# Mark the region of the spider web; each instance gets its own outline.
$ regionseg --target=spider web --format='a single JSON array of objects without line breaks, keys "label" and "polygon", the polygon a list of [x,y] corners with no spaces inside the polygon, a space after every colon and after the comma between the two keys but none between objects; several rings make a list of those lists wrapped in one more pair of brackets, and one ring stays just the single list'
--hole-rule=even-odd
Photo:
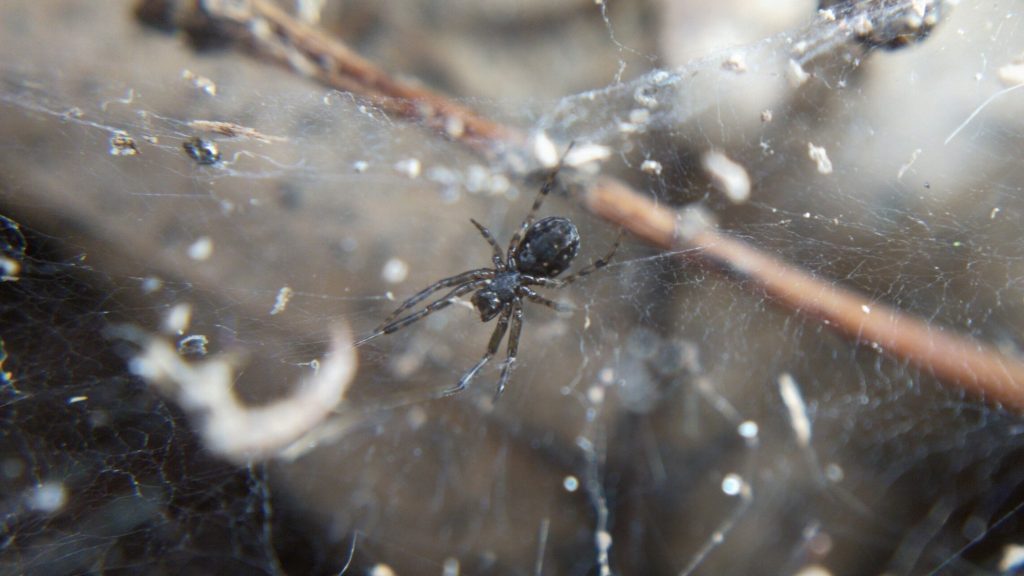
[{"label": "spider web", "polygon": [[[3,433],[0,472],[4,518],[0,563],[4,573],[462,574],[846,574],[1011,573],[1021,537],[1020,417],[962,393],[881,350],[852,343],[819,321],[778,306],[752,286],[627,239],[612,265],[551,296],[577,306],[571,316],[528,304],[517,368],[501,401],[490,404],[501,363],[494,361],[456,398],[437,400],[483,352],[491,330],[466,303],[358,348],[359,370],[336,416],[299,450],[261,464],[225,463],[203,442],[199,417],[139,378],[137,334],[162,334],[189,359],[237,357],[234,390],[252,405],[289,396],[325,355],[332,326],[344,324],[364,336],[403,299],[439,278],[488,264],[490,251],[468,220],[477,218],[505,244],[529,208],[539,183],[519,158],[485,161],[453,142],[383,114],[368,102],[321,87],[232,49],[194,51],[180,38],[146,29],[125,3],[65,4],[18,1],[0,7],[0,106],[3,120],[0,189],[0,367]],[[1018,356],[1024,308],[1022,221],[1022,37],[1020,4],[969,2],[943,6],[943,20],[927,40],[898,52],[864,48],[806,3],[702,11],[703,3],[473,3],[350,3],[326,3],[321,23],[378,63],[458,94],[488,116],[565,142],[608,147],[600,171],[620,176],[668,206],[701,205],[730,233],[830,282]],[[556,193],[541,211],[573,218],[584,240],[576,268],[606,252],[617,232]],[[750,182],[749,200],[705,166],[716,153],[741,169]],[[195,135],[216,143],[222,160],[203,166],[186,156],[181,143]]]}]

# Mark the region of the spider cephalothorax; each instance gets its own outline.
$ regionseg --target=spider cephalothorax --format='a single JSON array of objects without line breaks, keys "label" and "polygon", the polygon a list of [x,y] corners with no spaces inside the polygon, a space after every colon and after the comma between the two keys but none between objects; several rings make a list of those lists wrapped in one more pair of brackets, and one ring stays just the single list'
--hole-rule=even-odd
[{"label": "spider cephalothorax", "polygon": [[[557,310],[565,307],[536,293],[530,286],[560,288],[606,265],[619,245],[618,239],[607,255],[564,279],[555,279],[569,267],[579,251],[580,239],[577,228],[569,219],[562,217],[547,217],[534,222],[536,213],[553,186],[556,169],[541,188],[530,211],[504,253],[488,229],[475,220],[471,220],[492,248],[493,268],[474,269],[436,282],[406,300],[363,342],[382,334],[390,334],[450,304],[457,298],[474,291],[470,301],[484,323],[498,317],[498,322],[491,336],[484,356],[464,374],[456,386],[445,391],[445,396],[463,390],[476,374],[495,354],[507,330],[509,334],[507,361],[503,365],[495,398],[501,395],[509,379],[517,354],[522,322],[522,304],[524,298]],[[451,287],[448,293],[418,311],[402,317],[398,317],[436,292]]]}]

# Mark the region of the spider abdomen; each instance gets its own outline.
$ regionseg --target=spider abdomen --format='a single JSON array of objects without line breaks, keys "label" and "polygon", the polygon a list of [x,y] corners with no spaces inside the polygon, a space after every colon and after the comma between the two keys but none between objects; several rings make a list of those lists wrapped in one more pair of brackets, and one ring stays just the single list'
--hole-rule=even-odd
[{"label": "spider abdomen", "polygon": [[554,278],[567,269],[579,251],[580,239],[576,226],[568,219],[563,217],[546,217],[532,224],[527,230],[518,248],[515,258],[516,269],[521,273],[532,276]]}]

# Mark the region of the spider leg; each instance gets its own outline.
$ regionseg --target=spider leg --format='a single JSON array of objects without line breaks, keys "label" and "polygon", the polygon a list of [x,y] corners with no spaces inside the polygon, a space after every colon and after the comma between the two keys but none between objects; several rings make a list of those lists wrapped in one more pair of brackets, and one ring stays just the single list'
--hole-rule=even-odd
[{"label": "spider leg", "polygon": [[525,296],[532,301],[560,312],[568,312],[574,310],[575,306],[554,301],[542,296],[526,286],[522,286],[520,289]]},{"label": "spider leg", "polygon": [[493,250],[493,255],[492,260],[497,270],[502,271],[506,269],[505,263],[503,261],[503,254],[500,247],[491,232],[485,227],[474,219],[471,218],[470,220],[483,236],[485,240],[489,243]]},{"label": "spider leg", "polygon": [[391,334],[413,323],[434,312],[444,308],[452,304],[455,298],[472,291],[488,282],[490,279],[479,279],[464,283],[424,308],[412,314],[389,323],[374,331],[372,335],[360,341],[361,343],[383,334]]},{"label": "spider leg", "polygon": [[442,392],[442,396],[451,396],[465,389],[469,383],[483,367],[496,353],[501,341],[504,337],[508,327],[511,309],[507,309],[500,314],[495,330],[492,333],[487,349],[483,357],[470,369],[462,376],[456,386]]},{"label": "spider leg", "polygon": [[488,279],[493,278],[494,274],[492,270],[488,269],[475,269],[458,275],[443,279],[425,288],[413,296],[406,300],[395,310],[390,315],[384,319],[374,332],[379,332],[402,313],[411,308],[428,297],[436,291],[463,283],[476,281],[482,279]]},{"label": "spider leg", "polygon": [[570,142],[558,163],[548,176],[539,191],[529,212],[519,228],[513,236],[510,242],[507,253],[507,259],[509,263],[509,267],[514,267],[513,263],[523,236],[527,230],[533,223],[539,209],[548,195],[554,187],[556,182],[556,177],[560,170],[566,157],[573,147],[576,142]]},{"label": "spider leg", "polygon": [[610,262],[620,245],[623,234],[621,228],[612,247],[608,253],[596,261],[574,273],[562,279],[552,279],[537,277],[529,277],[528,281],[533,284],[553,288],[561,288],[574,282],[580,278],[588,275],[604,267]]},{"label": "spider leg", "polygon": [[520,303],[517,302],[513,305],[507,357],[502,369],[497,390],[494,397],[495,402],[502,394],[510,378],[512,369],[516,361],[519,343],[522,324],[523,311]]}]

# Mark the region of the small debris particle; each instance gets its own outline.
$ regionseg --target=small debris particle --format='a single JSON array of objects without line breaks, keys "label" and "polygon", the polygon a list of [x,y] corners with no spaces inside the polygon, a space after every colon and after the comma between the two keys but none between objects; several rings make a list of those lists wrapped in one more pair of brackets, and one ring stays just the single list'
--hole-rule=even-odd
[{"label": "small debris particle", "polygon": [[457,139],[461,137],[465,134],[465,123],[461,118],[454,116],[450,116],[445,119],[444,126],[446,135],[454,139]]},{"label": "small debris particle", "polygon": [[629,122],[639,125],[644,125],[650,122],[650,111],[643,108],[634,108],[629,113]]},{"label": "small debris particle", "polygon": [[734,473],[729,473],[722,479],[721,488],[724,494],[731,496],[735,496],[741,493],[744,483],[742,477]]},{"label": "small debris particle", "polygon": [[900,168],[897,174],[897,181],[901,181],[907,170],[909,170],[916,161],[922,152],[923,151],[919,148],[913,151],[910,158],[907,163],[903,164]]},{"label": "small debris particle", "polygon": [[186,303],[178,303],[170,308],[164,318],[163,325],[163,330],[168,333],[177,334],[182,334],[187,330],[191,320],[192,308],[190,304]]},{"label": "small debris particle", "polygon": [[266,135],[253,128],[229,122],[204,120],[193,120],[187,125],[194,129],[219,134],[229,138],[248,138],[265,143],[280,142],[288,141],[285,137]]},{"label": "small debris particle", "polygon": [[579,168],[592,163],[604,161],[611,156],[611,148],[606,146],[594,144],[584,144],[576,146],[567,153],[564,161],[567,166]]},{"label": "small debris particle", "polygon": [[641,165],[641,169],[644,173],[653,175],[657,176],[662,173],[662,167],[661,163],[655,160],[648,159],[644,161]]},{"label": "small debris particle", "polygon": [[143,279],[141,286],[143,293],[147,294],[151,294],[161,289],[163,285],[163,281],[159,278],[152,276]]},{"label": "small debris particle", "polygon": [[20,267],[20,263],[13,259],[0,255],[0,281],[6,282],[9,281],[16,281],[19,279]]},{"label": "small debris particle", "polygon": [[615,374],[614,370],[611,368],[603,368],[598,374],[598,378],[601,383],[605,385],[609,385],[614,382]]},{"label": "small debris particle", "polygon": [[808,157],[815,162],[818,172],[822,174],[831,174],[833,170],[833,166],[824,147],[820,147],[808,141]]},{"label": "small debris particle", "polygon": [[836,18],[835,14],[833,10],[829,8],[830,9],[821,9],[817,12],[820,18],[823,22],[835,22]]},{"label": "small debris particle", "polygon": [[367,162],[362,160],[360,160],[353,163],[352,168],[358,173],[362,173],[366,171],[369,166]]},{"label": "small debris particle", "polygon": [[801,86],[809,79],[809,75],[797,61],[791,59],[788,64],[787,69],[787,78],[791,86],[794,88]]},{"label": "small debris particle", "polygon": [[870,314],[871,310],[870,306],[869,306],[865,304],[861,306],[861,310],[866,314]]},{"label": "small debris particle", "polygon": [[421,406],[414,406],[406,413],[406,422],[412,431],[419,430],[428,420],[428,414]]},{"label": "small debris particle", "polygon": [[794,576],[832,576],[832,572],[823,566],[817,565],[810,565],[802,568],[797,572],[796,572]]},{"label": "small debris particle", "polygon": [[372,567],[369,571],[369,576],[397,576],[397,573],[389,566],[385,564],[377,564]]},{"label": "small debris particle", "polygon": [[421,174],[422,168],[421,162],[417,159],[413,158],[409,158],[398,162],[393,166],[395,170],[411,179],[415,179]]},{"label": "small debris particle", "polygon": [[738,73],[743,73],[747,71],[747,67],[745,57],[742,53],[734,53],[727,58],[722,64],[722,69]]},{"label": "small debris particle", "polygon": [[759,433],[759,427],[756,422],[748,420],[741,423],[738,427],[738,433],[743,437],[749,439],[756,438]]},{"label": "small debris particle", "polygon": [[211,96],[216,96],[217,92],[216,84],[210,79],[204,76],[199,75],[185,68],[182,73],[182,78],[187,81],[189,81],[192,85]]},{"label": "small debris particle", "polygon": [[803,447],[808,447],[811,436],[811,424],[807,412],[805,403],[797,383],[789,373],[782,373],[778,379],[780,394],[789,414],[790,423],[797,441]]},{"label": "small debris particle", "polygon": [[194,136],[184,141],[182,145],[184,150],[192,160],[201,165],[214,165],[220,161],[221,155],[217,145],[213,142]]},{"label": "small debris particle", "polygon": [[78,395],[80,396],[75,396],[71,397],[67,400],[67,404],[73,404],[81,402],[88,400],[88,396],[82,395]]},{"label": "small debris particle", "polygon": [[728,157],[723,153],[713,150],[704,154],[702,161],[704,169],[708,174],[714,186],[718,189],[732,202],[736,204],[743,203],[749,198],[751,186],[750,178],[745,168]]},{"label": "small debris particle", "polygon": [[799,40],[793,47],[793,53],[797,56],[805,54],[808,48],[808,44],[806,40]]},{"label": "small debris particle", "polygon": [[294,293],[293,289],[286,285],[279,289],[272,310],[270,311],[270,315],[276,315],[285,311],[290,300]]},{"label": "small debris particle", "polygon": [[557,148],[553,141],[548,137],[546,133],[542,132],[536,135],[533,139],[533,153],[535,158],[543,168],[553,168],[558,165],[560,156]]},{"label": "small debris particle", "polygon": [[861,13],[854,17],[851,23],[851,30],[859,37],[864,38],[870,36],[874,31],[874,27],[870,19],[865,14]]},{"label": "small debris particle", "polygon": [[604,530],[600,530],[595,535],[595,543],[599,550],[604,551],[609,550],[612,545],[613,541],[612,535],[608,532]]},{"label": "small debris particle", "polygon": [[135,156],[140,154],[135,140],[126,133],[122,132],[117,132],[109,139],[109,154],[113,156]]},{"label": "small debris particle", "polygon": [[1003,549],[1001,558],[998,567],[999,573],[1008,574],[1013,570],[1019,569],[1024,563],[1024,546],[1017,544],[1008,544]]},{"label": "small debris particle", "polygon": [[587,397],[591,404],[596,405],[602,404],[605,397],[605,391],[603,387],[599,385],[594,385],[589,388],[587,392]]},{"label": "small debris particle", "polygon": [[1001,67],[998,71],[998,78],[1005,86],[1010,87],[1024,84],[1024,53],[1014,59],[1011,63]]},{"label": "small debris particle", "polygon": [[204,236],[199,238],[188,247],[188,257],[197,261],[205,261],[212,255],[213,249],[213,242],[211,238],[207,236]]},{"label": "small debris particle", "polygon": [[830,463],[825,468],[825,476],[830,482],[837,483],[843,480],[845,475],[843,468],[839,465],[835,463]]},{"label": "small debris particle", "polygon": [[767,110],[762,111],[760,117],[762,123],[767,124],[772,122],[773,118],[773,111],[769,109],[765,109]]},{"label": "small debris particle", "polygon": [[576,491],[579,487],[579,482],[577,478],[572,475],[567,475],[563,480],[563,487],[566,491],[571,493]]},{"label": "small debris particle", "polygon": [[998,213],[1002,210],[998,207],[991,209],[990,216],[990,220],[994,220],[998,214]]},{"label": "small debris particle", "polygon": [[396,258],[390,258],[385,264],[380,275],[384,281],[391,284],[401,283],[407,278],[409,270],[408,265],[403,260]]},{"label": "small debris particle", "polygon": [[460,572],[460,565],[459,561],[455,558],[450,557],[445,559],[443,565],[442,576],[459,576]]},{"label": "small debris particle", "polygon": [[57,482],[46,482],[34,488],[28,496],[27,501],[28,507],[39,512],[50,513],[54,513],[59,511],[66,505],[68,498],[68,494],[64,484]]}]

